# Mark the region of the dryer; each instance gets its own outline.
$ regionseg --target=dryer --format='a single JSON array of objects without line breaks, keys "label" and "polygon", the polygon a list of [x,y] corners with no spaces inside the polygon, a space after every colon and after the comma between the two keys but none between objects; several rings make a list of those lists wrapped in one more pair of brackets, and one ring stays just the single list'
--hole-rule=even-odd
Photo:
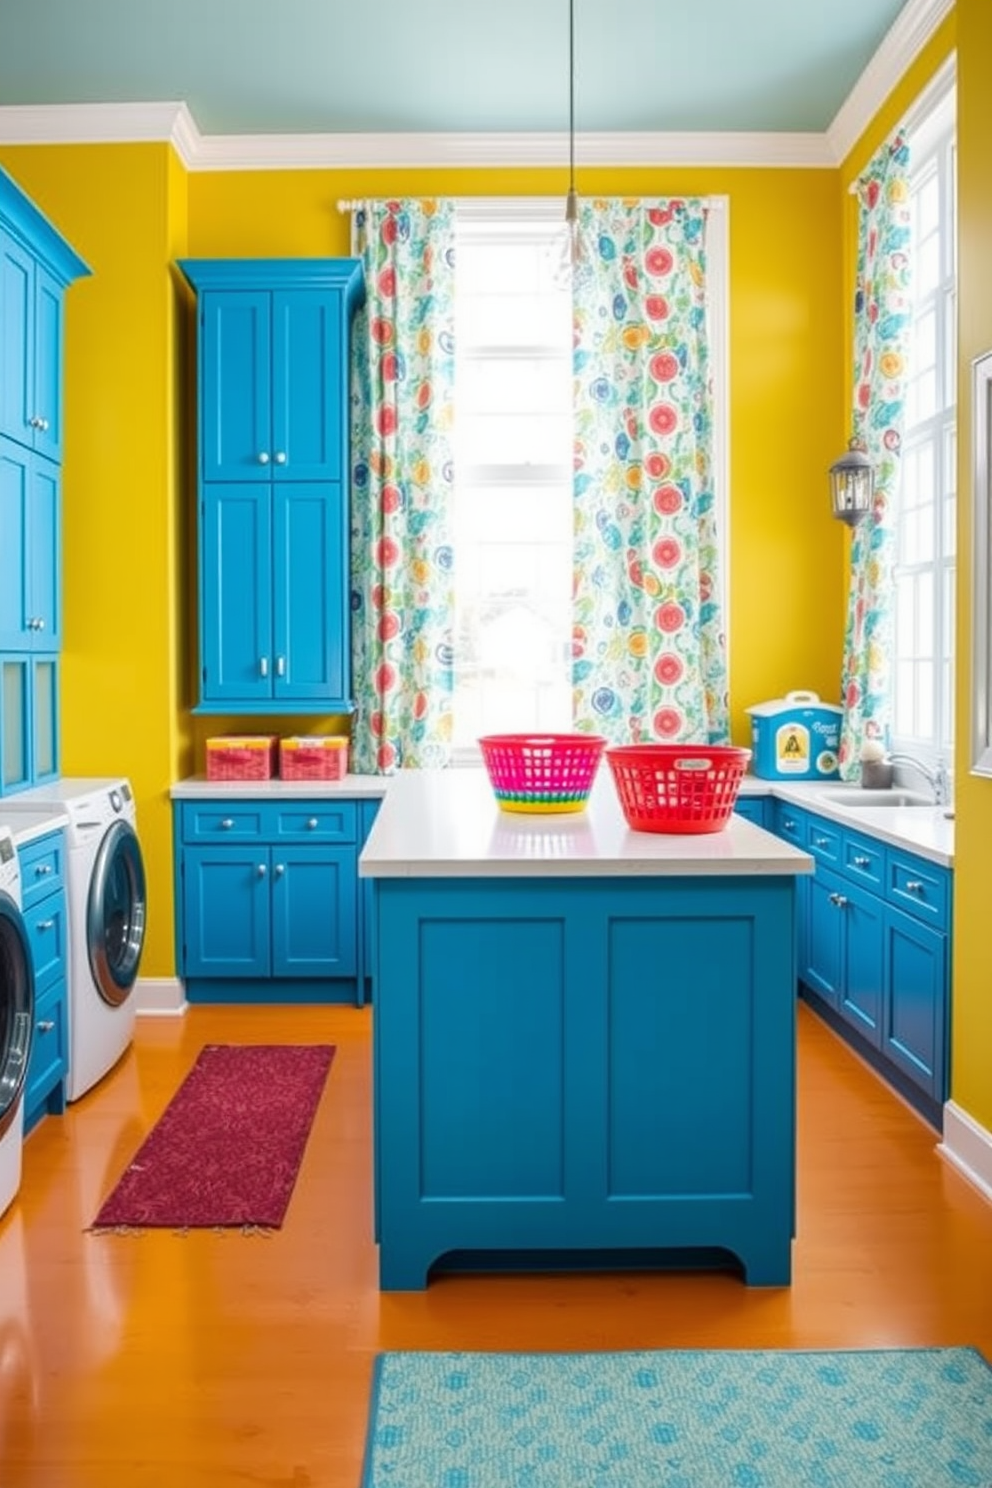
[{"label": "dryer", "polygon": [[0,826],[0,1214],[7,1210],[20,1186],[24,1119],[23,1100],[34,1022],[34,973],[26,926],[21,913],[20,873],[12,832]]},{"label": "dryer", "polygon": [[66,815],[69,1063],[65,1095],[70,1102],[79,1098],[108,1073],[132,1042],[134,1027],[134,991],[143,947],[146,922],[146,879],[136,824],[135,804],[129,781],[121,778],[69,778],[4,799],[3,810],[8,817],[19,811],[60,810]]}]

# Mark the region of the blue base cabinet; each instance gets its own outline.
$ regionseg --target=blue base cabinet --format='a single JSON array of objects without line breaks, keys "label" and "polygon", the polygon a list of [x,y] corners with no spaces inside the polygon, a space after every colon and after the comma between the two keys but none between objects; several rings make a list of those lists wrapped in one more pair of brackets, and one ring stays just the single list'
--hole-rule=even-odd
[{"label": "blue base cabinet", "polygon": [[197,295],[199,699],[197,713],[350,713],[349,512],[349,342],[352,317],[365,295],[361,263],[352,259],[182,260],[178,266]]},{"label": "blue base cabinet", "polygon": [[531,1269],[618,1264],[726,1264],[736,1257],[751,1285],[787,1285],[794,1228],[795,1029],[794,882],[790,880],[375,880],[374,1082],[376,1228],[383,1290],[423,1289],[431,1266],[510,1268],[522,1260]]},{"label": "blue base cabinet", "polygon": [[313,799],[176,801],[174,811],[176,854],[177,958],[188,1001],[219,1003],[278,1002],[362,1002],[366,994],[366,968],[357,863],[361,817],[359,802],[326,797]]},{"label": "blue base cabinet", "polygon": [[25,1088],[25,1133],[33,1129],[45,1114],[60,1114],[65,1110],[69,1046],[67,996],[67,913],[65,883],[66,864],[63,832],[59,831],[38,838],[18,850],[22,882],[23,911],[35,974],[35,1020]]},{"label": "blue base cabinet", "polygon": [[777,801],[773,817],[774,830],[815,857],[816,871],[800,890],[799,978],[803,994],[815,1009],[938,1129],[942,1129],[943,1105],[949,1095],[950,947],[952,876],[946,868],[827,819]]}]

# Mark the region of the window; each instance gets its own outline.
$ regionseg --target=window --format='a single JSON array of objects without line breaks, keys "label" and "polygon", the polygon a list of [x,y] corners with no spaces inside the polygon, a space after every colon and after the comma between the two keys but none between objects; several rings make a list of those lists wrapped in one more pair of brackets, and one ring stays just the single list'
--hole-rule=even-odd
[{"label": "window", "polygon": [[456,250],[456,483],[454,513],[456,581],[454,745],[470,749],[481,733],[522,730],[567,731],[571,726],[571,573],[572,429],[571,302],[569,290],[554,283],[551,246],[562,225],[561,203],[487,204],[477,208],[459,204]]},{"label": "window", "polygon": [[[454,543],[457,555],[453,735],[456,756],[473,753],[479,734],[515,730],[567,731],[572,727],[572,331],[570,290],[554,283],[554,244],[564,225],[562,200],[485,200],[459,202],[457,220]],[[721,542],[726,549],[726,329],[726,209],[722,199],[713,200],[707,237],[711,360],[714,394],[714,468]],[[725,562],[720,577],[726,606]]]},{"label": "window", "polygon": [[900,486],[895,525],[895,663],[893,671],[893,747],[925,758],[948,757],[953,745],[956,467],[956,292],[954,91],[947,94],[910,133],[913,278],[913,307]]}]

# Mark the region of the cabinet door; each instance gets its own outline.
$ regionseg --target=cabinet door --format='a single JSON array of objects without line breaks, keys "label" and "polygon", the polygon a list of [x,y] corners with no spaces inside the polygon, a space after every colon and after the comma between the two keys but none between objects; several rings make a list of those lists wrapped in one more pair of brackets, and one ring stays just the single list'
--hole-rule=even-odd
[{"label": "cabinet door", "polygon": [[266,701],[272,697],[273,671],[271,569],[271,486],[246,484],[213,484],[204,488],[201,506],[201,656],[203,660],[202,697],[212,702],[236,704],[251,701]]},{"label": "cabinet door", "polygon": [[844,924],[842,900],[846,886],[838,876],[818,865],[809,886],[807,933],[801,972],[801,979],[834,1007],[839,1007],[843,976]]},{"label": "cabinet door", "polygon": [[270,865],[268,848],[184,848],[182,861],[184,930],[183,969],[186,976],[262,978],[270,976]]},{"label": "cabinet door", "polygon": [[881,1012],[884,977],[884,905],[878,897],[851,885],[845,885],[841,892],[844,928],[844,954],[840,1012],[856,1029],[876,1047],[881,1045]]},{"label": "cabinet door", "polygon": [[200,312],[200,409],[199,432],[202,478],[208,481],[269,481],[272,467],[271,384],[271,297],[268,292],[218,291],[203,295]]},{"label": "cabinet door", "polygon": [[338,483],[287,483],[273,487],[273,560],[275,679],[274,694],[277,701],[308,700],[346,701],[347,654],[346,563],[344,546],[342,488]]},{"label": "cabinet door", "polygon": [[[374,936],[374,880],[367,878],[358,880],[361,899],[361,917],[363,948],[364,977],[368,983],[367,993],[371,996],[371,986],[374,976],[373,954]],[[361,802],[360,833],[361,847],[365,843],[381,804],[381,800],[366,800]]]},{"label": "cabinet door", "polygon": [[18,655],[0,656],[0,796],[31,785],[31,658],[23,653]]},{"label": "cabinet door", "polygon": [[0,231],[0,400],[0,432],[21,444],[32,448],[34,439],[34,335],[35,260],[31,254],[6,233]]},{"label": "cabinet door", "polygon": [[32,634],[28,627],[29,585],[28,531],[32,457],[27,449],[9,440],[0,438],[0,650],[22,650],[27,648]]},{"label": "cabinet door", "polygon": [[766,826],[766,802],[764,798],[742,796],[738,795],[734,808],[734,813],[743,817],[762,827]]},{"label": "cabinet door", "polygon": [[35,276],[34,323],[35,348],[34,353],[34,448],[50,460],[62,461],[62,425],[63,291],[57,283],[40,264]]},{"label": "cabinet door", "polygon": [[321,978],[355,976],[357,961],[356,902],[356,854],[354,846],[330,848],[273,849],[272,936],[272,974],[277,977]]},{"label": "cabinet door", "polygon": [[34,456],[31,463],[28,496],[28,518],[26,538],[28,591],[27,600],[27,625],[32,649],[51,651],[61,647],[61,472],[59,466],[39,456]]},{"label": "cabinet door", "polygon": [[896,908],[885,906],[886,955],[882,1037],[882,1050],[925,1092],[939,1102],[947,1098],[946,1041],[948,970],[947,937]]},{"label": "cabinet door", "polygon": [[321,289],[274,291],[272,298],[273,353],[272,369],[273,463],[276,480],[342,480],[343,425],[347,412],[347,368],[342,356],[342,314],[340,293]]}]

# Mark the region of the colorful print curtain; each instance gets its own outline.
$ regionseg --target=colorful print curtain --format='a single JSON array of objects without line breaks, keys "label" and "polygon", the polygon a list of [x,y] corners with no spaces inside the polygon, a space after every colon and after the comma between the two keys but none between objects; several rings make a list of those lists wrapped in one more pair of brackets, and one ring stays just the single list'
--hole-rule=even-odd
[{"label": "colorful print curtain", "polygon": [[712,471],[712,398],[707,328],[706,205],[698,199],[662,201],[583,201],[579,213],[592,264],[575,285],[575,501],[573,691],[575,727],[605,735],[612,742],[726,742],[728,735],[726,649],[719,603],[717,539]]},{"label": "colorful print curtain", "polygon": [[352,770],[364,773],[390,773],[401,767],[438,767],[447,763],[451,733],[453,582],[449,519],[453,483],[452,446],[454,359],[454,206],[442,200],[398,200],[361,203],[352,222],[355,250],[364,262],[367,302],[355,325],[352,400],[352,574],[354,719],[352,729]]},{"label": "colorful print curtain", "polygon": [[906,384],[907,353],[911,324],[911,224],[908,176],[909,148],[901,132],[881,148],[858,183],[859,233],[856,293],[853,431],[863,442],[875,472],[874,511],[855,529],[851,550],[850,584],[842,679],[843,716],[839,757],[842,777],[857,778],[862,744],[870,738],[887,743],[890,724],[890,660],[893,631],[893,568],[894,554],[893,505],[897,493]]}]

